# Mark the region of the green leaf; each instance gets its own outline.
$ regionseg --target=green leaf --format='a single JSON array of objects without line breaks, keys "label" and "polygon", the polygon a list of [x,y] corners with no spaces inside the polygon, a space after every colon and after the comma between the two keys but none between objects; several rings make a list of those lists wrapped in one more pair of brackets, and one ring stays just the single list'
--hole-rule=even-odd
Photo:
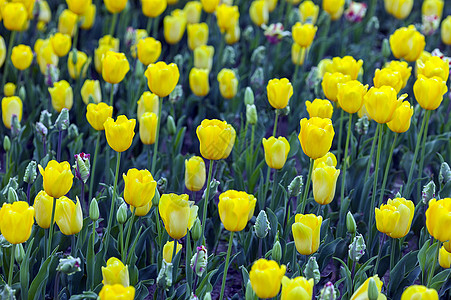
[{"label": "green leaf", "polygon": [[32,248],[33,248],[34,238],[29,242],[27,244],[27,252],[26,250],[25,256],[20,266],[20,276],[21,294],[21,298],[23,299],[27,299],[28,297],[28,293],[29,281],[30,273],[29,269],[30,255]]},{"label": "green leaf", "polygon": [[44,285],[47,280],[49,273],[49,265],[53,263],[57,258],[56,253],[59,247],[58,245],[51,254],[44,262],[40,268],[39,271],[32,282],[29,289],[28,300],[39,300],[42,294],[42,289],[46,287]]}]

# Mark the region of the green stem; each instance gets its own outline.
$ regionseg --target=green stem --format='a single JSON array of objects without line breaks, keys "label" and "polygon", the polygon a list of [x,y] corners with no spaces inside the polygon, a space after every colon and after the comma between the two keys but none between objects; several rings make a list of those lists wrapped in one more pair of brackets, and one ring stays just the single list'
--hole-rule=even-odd
[{"label": "green stem", "polygon": [[304,194],[303,194],[301,211],[299,212],[302,214],[304,214],[305,209],[309,192],[310,184],[313,168],[314,161],[310,158],[309,172],[308,175],[307,180],[305,184]]},{"label": "green stem", "polygon": [[71,237],[71,255],[75,257],[76,257],[76,249],[77,251],[76,247],[75,234],[72,234]]},{"label": "green stem", "polygon": [[203,208],[202,224],[201,222],[202,228],[202,232],[201,239],[198,240],[202,242],[205,238],[204,236],[205,232],[206,222],[206,218],[208,206],[209,197],[210,189],[210,183],[212,175],[212,172],[214,161],[210,160],[209,165],[209,169],[207,183],[207,190],[206,190]]},{"label": "green stem", "polygon": [[[93,230],[92,233],[92,252],[95,256],[95,244],[96,228],[96,223],[94,220],[92,223]],[[91,276],[91,284],[90,282],[91,290],[95,289],[94,288],[94,276]]]},{"label": "green stem", "polygon": [[279,114],[279,109],[276,109],[275,114],[275,118],[273,132],[273,136],[276,137],[277,131],[278,120]]},{"label": "green stem", "polygon": [[343,174],[342,173],[341,193],[341,201],[343,201],[345,195],[346,177],[347,165],[348,151],[351,133],[352,123],[352,114],[349,114],[348,128],[347,133],[345,148],[345,152],[342,164]]},{"label": "green stem", "polygon": [[122,262],[124,262],[126,258],[126,255],[124,251],[124,231],[123,224],[119,224],[119,234],[120,234],[118,238],[118,244],[117,246],[119,250],[120,248],[121,258]]},{"label": "green stem", "polygon": [[53,203],[52,210],[51,221],[49,229],[49,233],[48,244],[46,249],[46,253],[45,257],[48,258],[50,254],[51,250],[53,234],[54,224],[55,214],[56,202],[56,198],[53,198]]},{"label": "green stem", "polygon": [[11,53],[14,42],[15,41],[16,31],[11,31],[8,47],[6,56],[5,67],[3,76],[2,81],[2,92],[4,91],[4,87],[7,79],[9,69],[8,68],[8,64],[10,60]]},{"label": "green stem", "polygon": [[317,39],[323,41],[320,43],[320,47],[317,52],[318,53],[317,60],[317,61],[322,60],[327,49],[328,44],[326,41],[328,34],[330,29],[331,19],[329,14],[326,14],[325,24],[323,26],[324,29],[322,30],[321,35],[321,36]]},{"label": "green stem", "polygon": [[[431,115],[431,111],[429,109],[426,113],[426,122],[420,149],[421,149],[420,160],[418,174],[418,178],[421,178],[422,176],[424,164],[425,154],[425,145],[427,138],[428,133],[429,121]],[[421,181],[419,181],[417,187],[418,193],[417,191],[417,196],[420,197],[421,195],[421,190],[422,186]]]},{"label": "green stem", "polygon": [[339,162],[341,158],[341,156],[342,148],[341,150],[342,144],[342,131],[343,125],[344,111],[345,110],[341,109],[339,121],[339,133],[338,140],[337,151],[338,149],[337,156],[337,161]]},{"label": "green stem", "polygon": [[114,35],[116,25],[118,17],[118,15],[119,14],[115,13],[114,12],[112,21],[109,34],[113,37]]},{"label": "green stem", "polygon": [[276,200],[276,192],[278,185],[276,184],[277,178],[277,171],[276,169],[274,170],[273,183],[271,193],[271,209],[274,210],[276,204],[279,204],[275,202]]},{"label": "green stem", "polygon": [[383,204],[382,203],[385,191],[386,183],[387,183],[388,175],[390,169],[390,165],[392,160],[393,153],[395,148],[398,136],[398,133],[395,133],[394,139],[392,142],[392,146],[390,147],[390,151],[389,156],[387,161],[383,179],[383,182],[381,188],[381,192],[379,200],[379,205]]},{"label": "green stem", "polygon": [[[369,231],[371,237],[371,235],[373,226],[375,209],[375,202],[377,189],[378,175],[380,159],[381,150],[382,146],[382,124],[378,123],[379,130],[378,145],[376,156],[376,161],[374,175],[373,186],[371,198],[371,203],[369,217],[368,223],[369,225]],[[371,243],[372,239],[367,240]]]},{"label": "green stem", "polygon": [[8,286],[12,287],[13,276],[14,266],[14,262],[15,254],[16,244],[12,244],[12,250],[10,260],[9,272],[8,277]]},{"label": "green stem", "polygon": [[[76,21],[75,30],[73,42],[72,47],[73,49],[77,49],[78,36],[79,32],[79,22],[78,24],[79,18],[77,14]],[[75,66],[75,61],[74,64]]]},{"label": "green stem", "polygon": [[377,126],[375,131],[373,139],[369,157],[367,167],[365,174],[364,182],[365,184],[368,179],[371,167],[375,147],[377,140],[379,130],[379,126]]},{"label": "green stem", "polygon": [[[157,205],[155,208],[155,220],[157,228],[157,235],[158,233],[156,247],[157,251],[157,253],[160,247],[161,239],[161,228],[159,212],[158,207]],[[159,260],[158,264],[162,263]],[[158,265],[158,267],[161,267],[161,265]]]},{"label": "green stem", "polygon": [[109,105],[112,106],[113,106],[114,90],[114,84],[111,84],[110,93],[110,101]]},{"label": "green stem", "polygon": [[155,175],[156,161],[158,149],[159,139],[159,135],[161,120],[161,114],[163,102],[163,98],[160,97],[159,102],[159,107],[157,125],[156,137],[155,140],[154,149],[152,161],[151,170],[151,175],[152,173],[154,177]]},{"label": "green stem", "polygon": [[391,241],[391,245],[390,262],[390,271],[393,270],[395,258],[396,251],[396,247],[397,239],[393,238]]},{"label": "green stem", "polygon": [[382,239],[382,240],[379,245],[379,249],[378,254],[376,261],[374,270],[373,271],[373,276],[377,274],[377,272],[380,261],[382,254],[382,250],[385,240],[385,234],[383,234]]},{"label": "green stem", "polygon": [[99,149],[100,137],[100,131],[97,132],[97,133],[95,150],[94,155],[92,167],[92,171],[90,175],[91,176],[90,180],[89,193],[89,202],[92,198],[93,192],[93,186],[95,174],[97,158]]},{"label": "green stem", "polygon": [[260,198],[260,204],[259,206],[260,210],[264,209],[266,202],[266,198],[268,191],[270,183],[270,176],[271,168],[268,166],[267,168],[266,181],[265,180],[266,184],[264,189],[264,193]]},{"label": "green stem", "polygon": [[436,242],[437,246],[436,245],[436,250],[434,253],[433,262],[428,273],[427,287],[431,288],[431,281],[434,275],[436,265],[438,256],[439,256],[440,244],[440,242]]},{"label": "green stem", "polygon": [[152,36],[156,39],[157,39],[158,31],[158,25],[160,16],[158,16],[154,18],[153,21]]},{"label": "green stem", "polygon": [[147,18],[147,23],[146,30],[149,35],[150,35],[150,33],[152,22],[152,18]]},{"label": "green stem", "polygon": [[[124,251],[124,255],[126,252],[128,257],[128,251],[129,243],[131,232],[135,219],[135,217],[136,207],[133,208],[133,213],[131,218],[129,222],[129,226],[125,242]],[[124,259],[123,257],[123,261],[125,261]]]},{"label": "green stem", "polygon": [[297,64],[296,62],[295,70],[292,81],[294,85],[297,81],[297,78],[301,63],[300,63],[302,59],[303,53],[303,51],[307,51],[301,48],[299,51],[297,59]]},{"label": "green stem", "polygon": [[233,230],[230,234],[228,247],[226,259],[225,263],[223,276],[221,290],[219,299],[222,300],[224,295],[225,285],[228,269],[231,252],[233,241],[233,237],[234,233]]}]

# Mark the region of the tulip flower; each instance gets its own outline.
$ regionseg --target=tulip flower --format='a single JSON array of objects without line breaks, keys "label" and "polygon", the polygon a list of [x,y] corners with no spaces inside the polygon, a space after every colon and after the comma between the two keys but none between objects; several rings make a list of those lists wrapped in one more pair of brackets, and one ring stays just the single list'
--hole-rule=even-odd
[{"label": "tulip flower", "polygon": [[71,109],[73,105],[73,92],[72,88],[68,82],[64,80],[62,80],[54,83],[52,88],[47,88],[51,96],[52,106],[57,112],[61,112],[63,108]]},{"label": "tulip flower", "polygon": [[326,118],[331,119],[332,117],[333,111],[333,107],[330,101],[326,99],[327,100],[320,99],[316,99],[312,102],[308,101],[305,102],[307,112],[308,112],[310,118],[317,117],[322,118]]},{"label": "tulip flower", "polygon": [[448,90],[446,83],[439,77],[426,78],[426,77],[420,74],[413,87],[415,97],[417,101],[423,109],[430,110],[434,110],[438,108],[443,100],[443,96]]},{"label": "tulip flower", "polygon": [[191,229],[197,216],[198,206],[194,205],[194,202],[187,199],[189,199],[188,195],[184,194],[180,195],[174,194],[163,194],[160,199],[158,210],[165,226],[166,230],[171,237],[176,240],[180,239],[186,235],[188,229]]},{"label": "tulip flower", "polygon": [[59,198],[63,196],[68,193],[72,186],[73,182],[73,175],[71,172],[71,168],[70,164],[66,161],[59,163],[54,160],[50,160],[44,170],[40,164],[38,167],[40,172],[43,177],[43,187],[45,192],[50,196],[54,198]]},{"label": "tulip flower", "polygon": [[319,204],[324,205],[331,203],[335,195],[336,184],[340,171],[335,168],[334,166],[330,166],[323,162],[318,164],[314,168],[312,173],[313,193],[315,201]]},{"label": "tulip flower", "polygon": [[134,215],[138,217],[146,216],[149,212],[152,207],[152,202],[150,202],[145,205],[140,207],[135,207],[131,205],[130,208],[130,209],[133,214],[134,211]]},{"label": "tulip flower", "polygon": [[140,138],[142,143],[146,145],[151,145],[155,143],[156,138],[156,134],[158,121],[158,117],[155,113],[151,112],[145,112],[139,119],[139,132]]},{"label": "tulip flower", "polygon": [[323,163],[327,166],[337,167],[337,159],[335,155],[331,152],[329,152],[324,156],[314,160],[313,170],[314,169],[315,169]]},{"label": "tulip flower", "polygon": [[327,12],[330,16],[332,20],[336,20],[340,18],[342,16],[344,9],[345,0],[323,0],[322,2],[322,6],[323,10]]},{"label": "tulip flower", "polygon": [[252,21],[256,26],[262,26],[263,24],[267,24],[269,19],[269,14],[268,7],[265,0],[254,0],[251,4],[249,10],[249,14]]},{"label": "tulip flower", "polygon": [[41,228],[46,229],[50,227],[53,207],[53,198],[50,196],[44,191],[40,191],[35,198],[33,206],[35,213],[35,218],[37,223]]},{"label": "tulip flower", "polygon": [[445,198],[440,200],[433,199],[429,201],[429,206],[426,212],[426,226],[430,235],[442,242],[445,242],[451,240],[451,232],[449,228],[448,224],[451,224],[451,198]]},{"label": "tulip flower", "polygon": [[4,93],[5,97],[11,97],[15,95],[16,90],[16,86],[14,83],[10,82],[9,82],[4,85]]},{"label": "tulip flower", "polygon": [[95,4],[91,4],[91,5],[87,7],[84,13],[81,17],[80,19],[81,21],[80,28],[86,30],[88,30],[92,28],[95,20],[96,12],[96,6]]},{"label": "tulip flower", "polygon": [[175,44],[179,42],[182,38],[184,34],[186,28],[187,20],[186,13],[182,10],[176,9],[169,15],[165,16],[163,21],[164,27],[164,35],[165,39],[168,44]]},{"label": "tulip flower", "polygon": [[179,80],[180,75],[179,70],[176,64],[172,63],[168,65],[164,62],[160,61],[154,64],[150,64],[147,68],[145,75],[148,81],[148,86],[151,92],[157,95],[162,98],[168,96],[175,88]]},{"label": "tulip flower", "polygon": [[205,12],[210,13],[214,13],[216,9],[220,2],[220,0],[202,0],[200,1]]},{"label": "tulip flower", "polygon": [[12,49],[11,60],[15,68],[22,71],[26,69],[30,66],[33,59],[33,54],[31,48],[28,46],[24,45],[20,45],[16,46]]},{"label": "tulip flower", "polygon": [[443,245],[446,250],[446,251],[451,252],[451,239],[450,241],[444,242]]},{"label": "tulip flower", "polygon": [[363,62],[362,60],[358,60],[358,61],[351,56],[344,56],[343,58],[339,57],[334,57],[331,62],[333,63],[328,66],[328,72],[333,73],[337,72],[346,75],[350,76],[352,80],[356,80],[360,72],[362,72],[362,68]]},{"label": "tulip flower", "polygon": [[237,79],[234,71],[233,70],[224,68],[218,74],[217,79],[219,83],[219,89],[222,96],[226,99],[232,99],[236,95],[238,88],[238,79]]},{"label": "tulip flower", "polygon": [[52,13],[49,6],[48,2],[44,0],[40,1],[36,1],[36,3],[38,6],[38,10],[39,14],[37,17],[38,23],[48,24],[50,22]]},{"label": "tulip flower", "polygon": [[6,57],[6,53],[7,51],[4,39],[1,35],[0,38],[0,67],[2,67],[5,61]]},{"label": "tulip flower", "polygon": [[91,58],[88,59],[88,57],[85,52],[79,51],[71,51],[68,57],[67,61],[69,74],[73,80],[74,79],[82,78],[86,77],[87,71],[91,62]]},{"label": "tulip flower", "polygon": [[339,84],[347,82],[351,80],[351,76],[336,72],[335,73],[331,73],[327,72],[324,76],[322,82],[322,88],[325,95],[327,99],[334,102],[338,101],[337,94],[338,96],[338,86]]},{"label": "tulip flower", "polygon": [[19,2],[3,2],[1,10],[1,15],[3,20],[3,24],[6,29],[10,31],[23,31],[26,29],[28,20],[28,14],[27,9],[23,3]]},{"label": "tulip flower", "polygon": [[202,69],[207,69],[210,71],[212,67],[212,63],[214,54],[214,48],[215,47],[211,46],[202,45],[194,49],[194,67]]},{"label": "tulip flower", "polygon": [[217,23],[221,33],[223,33],[229,30],[235,26],[238,22],[240,14],[238,8],[238,6],[230,6],[226,4],[222,4],[218,6],[217,5],[216,11]]},{"label": "tulip flower", "polygon": [[104,285],[101,290],[99,294],[99,296],[100,300],[131,300],[135,299],[135,288],[130,286],[126,287],[122,285],[118,284],[113,284],[115,285]]},{"label": "tulip flower", "polygon": [[159,108],[159,100],[158,96],[147,91],[143,93],[137,103],[137,115],[138,121],[144,113],[148,112],[152,112],[156,114],[158,114]]},{"label": "tulip flower", "polygon": [[129,70],[130,70],[129,63],[124,53],[118,53],[111,51],[107,51],[102,61],[102,76],[105,81],[112,84],[116,84],[122,81]]},{"label": "tulip flower", "polygon": [[404,59],[410,62],[415,61],[419,58],[425,47],[425,37],[419,32],[415,28],[413,24],[408,27],[403,27],[398,29],[391,35],[389,40],[391,49],[394,56],[399,59],[403,58]]},{"label": "tulip flower", "polygon": [[438,300],[439,298],[437,291],[434,289],[430,289],[424,286],[420,285],[413,285],[406,288],[402,294],[401,299],[402,300],[410,300],[421,299],[434,300]]},{"label": "tulip flower", "polygon": [[305,48],[309,47],[312,43],[316,33],[317,29],[317,27],[311,24],[304,24],[304,25],[299,22],[297,22],[292,28],[292,32],[293,40],[300,46]]},{"label": "tulip flower", "polygon": [[226,33],[224,37],[226,42],[228,45],[232,45],[236,43],[240,40],[241,32],[240,25],[239,27],[238,21],[233,27],[226,31]]},{"label": "tulip flower", "polygon": [[78,15],[83,15],[88,6],[89,6],[92,4],[92,0],[66,0],[66,2],[70,10],[74,13]]},{"label": "tulip flower", "polygon": [[234,232],[241,231],[244,229],[248,222],[252,218],[254,211],[256,202],[256,198],[252,195],[248,194],[244,192],[232,190],[229,190],[219,195],[219,199],[218,208],[220,218],[226,230]]},{"label": "tulip flower", "polygon": [[440,77],[445,83],[448,79],[450,71],[449,62],[436,56],[431,56],[424,61],[420,59],[417,62],[417,71],[418,75],[422,75],[428,78],[436,77]]},{"label": "tulip flower", "polygon": [[154,197],[157,184],[148,170],[138,170],[134,168],[128,170],[127,175],[123,174],[124,184],[125,182],[124,195],[124,199],[126,203],[135,207],[139,207],[143,206],[152,201],[153,196]]},{"label": "tulip flower", "polygon": [[198,23],[194,24],[188,24],[187,26],[188,42],[188,46],[190,50],[193,50],[203,45],[206,45],[208,41],[209,33],[209,29],[207,24],[205,23]]},{"label": "tulip flower", "polygon": [[143,0],[141,1],[142,7],[142,11],[145,16],[151,18],[155,18],[159,16],[166,10],[167,6],[167,0]]},{"label": "tulip flower", "polygon": [[364,104],[367,111],[370,117],[378,123],[384,124],[390,122],[394,117],[395,110],[401,105],[402,101],[402,97],[398,99],[397,96],[396,90],[389,86],[383,86],[379,88],[372,87],[367,93],[364,97]]},{"label": "tulip flower", "polygon": [[392,15],[396,18],[401,20],[407,18],[411,12],[411,11],[413,7],[414,0],[384,0],[385,8],[386,12]]},{"label": "tulip flower", "polygon": [[324,156],[330,150],[335,132],[334,131],[332,123],[330,119],[324,119],[315,117],[308,119],[305,118],[300,121],[301,129],[298,138],[304,153],[312,159],[316,159]]},{"label": "tulip flower", "polygon": [[129,287],[129,275],[128,266],[124,265],[117,257],[112,257],[108,259],[106,267],[102,267],[102,276],[103,278],[102,283],[105,285],[112,285],[119,284],[125,287]]},{"label": "tulip flower", "polygon": [[197,1],[188,1],[185,5],[183,10],[185,11],[187,18],[187,23],[190,24],[195,24],[200,22],[200,19],[202,11],[202,6],[201,2]]},{"label": "tulip flower", "polygon": [[73,235],[81,231],[83,224],[83,215],[81,205],[78,196],[76,204],[70,199],[65,196],[63,196],[56,200],[55,217],[55,221],[63,234],[66,235]]},{"label": "tulip flower", "polygon": [[385,68],[381,69],[376,69],[374,78],[373,79],[374,85],[377,89],[383,86],[389,86],[393,87],[396,91],[398,93],[400,92],[403,86],[403,79],[401,75],[396,71],[392,69],[388,68]]},{"label": "tulip flower", "polygon": [[309,0],[307,0],[302,2],[299,6],[299,11],[300,19],[301,23],[308,23],[315,24],[317,20],[319,12],[319,6],[314,4],[315,3]]},{"label": "tulip flower", "polygon": [[272,136],[268,139],[262,138],[262,142],[264,149],[265,156],[265,160],[267,164],[270,168],[277,169],[282,169],[287,159],[288,154],[290,150],[290,145],[285,137],[280,137],[276,138]]},{"label": "tulip flower", "polygon": [[135,134],[134,130],[136,123],[136,119],[129,119],[123,115],[118,116],[116,122],[110,117],[105,121],[104,125],[106,138],[108,143],[111,148],[117,152],[123,152],[127,150],[131,145]]},{"label": "tulip flower", "polygon": [[425,16],[433,16],[438,17],[438,20],[440,20],[442,16],[444,4],[444,0],[426,0],[423,2],[422,9],[422,15]]},{"label": "tulip flower", "polygon": [[394,199],[389,199],[387,204],[382,204],[380,208],[375,208],[375,212],[376,224],[377,228],[380,232],[384,233],[393,238],[400,238],[405,236],[410,230],[411,223],[413,219],[415,207],[412,201],[408,200],[404,198],[396,198]]},{"label": "tulip flower", "polygon": [[439,261],[439,265],[443,268],[447,269],[451,267],[451,253],[447,251],[445,247],[443,246],[442,246],[439,251],[439,255],[438,259]]},{"label": "tulip flower", "polygon": [[267,92],[268,100],[272,107],[276,109],[282,109],[287,106],[290,99],[293,94],[293,88],[291,83],[286,77],[281,79],[273,79],[268,82],[267,87]]},{"label": "tulip flower", "polygon": [[202,189],[205,184],[206,178],[206,172],[205,163],[202,157],[196,156],[192,156],[189,160],[185,160],[185,185],[188,190],[193,191],[198,191]]},{"label": "tulip flower", "polygon": [[314,280],[313,278],[307,279],[301,276],[291,279],[285,276],[282,279],[282,285],[281,300],[285,300],[308,299],[312,299],[313,295]]},{"label": "tulip flower", "polygon": [[58,22],[58,31],[62,34],[66,34],[72,37],[75,33],[77,27],[78,17],[76,14],[71,11],[67,9],[63,10],[59,17]]},{"label": "tulip flower", "polygon": [[391,61],[390,63],[386,64],[386,66],[385,67],[393,70],[397,72],[401,75],[403,82],[402,87],[403,89],[406,85],[408,80],[409,80],[411,73],[412,67],[411,67],[404,61]]},{"label": "tulip flower", "polygon": [[196,134],[199,140],[200,144],[200,151],[202,156],[206,159],[213,160],[226,159],[232,151],[236,136],[236,131],[231,125],[226,122],[215,119],[211,120],[205,118],[201,123],[196,130]]},{"label": "tulip flower", "polygon": [[284,277],[286,270],[286,266],[284,265],[279,266],[279,264],[272,260],[268,260],[261,258],[253,263],[251,270],[249,273],[249,278],[253,289],[256,295],[260,298],[271,298],[277,296],[280,290],[282,278]]},{"label": "tulip flower", "polygon": [[338,83],[337,87],[338,89],[337,96],[337,100],[341,108],[345,111],[351,114],[355,113],[359,111],[363,105],[364,100],[364,96],[366,95],[368,89],[368,85],[364,85],[356,80],[352,80],[347,82],[342,83]]},{"label": "tulip flower", "polygon": [[140,62],[147,66],[150,64],[154,63],[157,61],[161,54],[161,48],[162,50],[161,42],[151,37],[148,37],[144,39],[140,39],[137,44],[137,50],[138,58]]},{"label": "tulip flower", "polygon": [[128,0],[104,0],[104,3],[108,11],[113,14],[119,13],[124,10],[124,9],[127,4]]},{"label": "tulip flower", "polygon": [[393,120],[389,122],[388,121],[387,126],[394,132],[399,133],[403,133],[409,130],[411,122],[411,117],[413,116],[413,112],[414,112],[413,108],[408,101],[404,101],[395,111]]},{"label": "tulip flower", "polygon": [[383,282],[379,279],[378,275],[375,275],[375,276],[368,278],[354,293],[351,298],[351,300],[369,299],[368,294],[369,283],[370,279],[373,279],[376,283],[377,288],[379,293],[377,300],[381,300],[386,299],[384,295],[380,293],[383,285]]},{"label": "tulip flower", "polygon": [[34,221],[34,208],[29,206],[27,202],[23,201],[16,201],[11,204],[7,203],[3,204],[0,210],[0,230],[3,236],[9,243],[14,244],[20,244],[25,242],[29,239],[33,225]]},{"label": "tulip flower", "polygon": [[167,263],[171,263],[172,262],[172,258],[174,247],[174,242],[176,245],[176,254],[182,249],[182,245],[180,244],[176,241],[167,241],[163,247],[163,261],[164,259]]},{"label": "tulip flower", "polygon": [[191,91],[197,96],[201,97],[206,96],[209,92],[210,88],[209,81],[209,73],[207,69],[204,69],[192,68],[189,74],[189,83]]},{"label": "tulip flower", "polygon": [[441,38],[443,43],[447,45],[451,45],[451,16],[447,16],[442,22],[441,25]]},{"label": "tulip flower", "polygon": [[322,221],[322,216],[317,216],[313,214],[309,214],[305,215],[301,214],[296,214],[295,218],[295,222],[292,226],[292,232],[295,243],[296,248],[299,253],[303,255],[309,255],[315,253],[318,249],[320,241],[320,232]]},{"label": "tulip flower", "polygon": [[100,83],[98,80],[91,80],[87,79],[89,80],[85,80],[83,85],[81,89],[81,94],[83,102],[87,105],[92,102],[97,104],[101,102],[102,98]]},{"label": "tulip flower", "polygon": [[113,109],[113,107],[106,104],[106,103],[101,102],[97,104],[92,103],[88,104],[87,109],[86,116],[87,120],[92,127],[97,131],[101,131],[105,129],[104,124],[106,120],[112,117]]},{"label": "tulip flower", "polygon": [[22,119],[23,108],[23,104],[20,98],[16,96],[12,96],[10,97],[4,97],[1,104],[2,108],[2,119],[4,124],[6,128],[11,129],[12,123],[12,118],[14,115],[17,116],[19,123]]}]

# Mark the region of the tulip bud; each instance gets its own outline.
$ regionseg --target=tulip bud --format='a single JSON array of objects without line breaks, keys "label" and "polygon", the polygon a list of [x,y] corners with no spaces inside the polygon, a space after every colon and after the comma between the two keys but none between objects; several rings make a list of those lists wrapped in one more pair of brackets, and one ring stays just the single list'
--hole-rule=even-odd
[{"label": "tulip bud", "polygon": [[226,46],[224,50],[224,53],[222,57],[222,66],[231,65],[235,65],[236,63],[236,54],[234,48],[230,46]]},{"label": "tulip bud", "polygon": [[127,207],[125,203],[123,203],[119,208],[117,212],[116,219],[117,217],[117,222],[120,224],[125,224],[125,223],[127,220]]},{"label": "tulip bud", "polygon": [[259,89],[263,86],[264,82],[264,72],[262,67],[258,67],[251,76],[250,81],[253,88],[258,90]]},{"label": "tulip bud", "polygon": [[95,197],[91,201],[89,209],[89,215],[90,219],[94,222],[98,220],[100,215],[99,210],[98,203]]},{"label": "tulip bud", "polygon": [[355,237],[354,238],[353,242],[349,245],[349,249],[348,254],[351,259],[352,260],[356,262],[365,254],[366,245],[362,235],[360,234]]},{"label": "tulip bud", "polygon": [[282,250],[281,245],[279,241],[280,240],[276,240],[276,241],[273,246],[272,251],[272,259],[276,261],[276,262],[280,262],[280,261],[282,257]]},{"label": "tulip bud", "polygon": [[37,172],[36,167],[37,169],[37,165],[36,161],[32,160],[33,161],[30,161],[25,170],[25,175],[24,173],[23,181],[29,184],[32,184],[35,180],[37,176]]},{"label": "tulip bud", "polygon": [[376,282],[373,278],[370,278],[368,286],[368,299],[371,300],[377,300],[379,296],[379,293],[378,288]]},{"label": "tulip bud", "polygon": [[69,126],[70,123],[69,118],[69,111],[67,108],[63,108],[57,118],[54,124],[55,127],[59,130],[66,130]]},{"label": "tulip bud", "polygon": [[266,56],[266,47],[264,46],[258,46],[253,52],[251,56],[251,61],[252,65],[261,65],[265,62]]},{"label": "tulip bud", "polygon": [[386,59],[390,57],[391,53],[390,45],[388,39],[384,39],[383,41],[382,48],[382,53],[383,55]]},{"label": "tulip bud", "polygon": [[82,153],[74,155],[75,159],[75,164],[73,167],[75,170],[75,177],[80,180],[86,183],[90,175],[90,154],[86,154],[82,152]]},{"label": "tulip bud", "polygon": [[245,298],[245,300],[256,300],[258,299],[252,287],[251,281],[249,279],[246,285]]},{"label": "tulip bud", "polygon": [[167,186],[167,179],[165,177],[161,177],[158,181],[157,184],[157,188],[160,193],[160,194],[164,194],[166,190]]},{"label": "tulip bud", "polygon": [[0,291],[0,299],[15,299],[15,296],[16,290],[12,289],[13,288],[8,285],[4,285],[3,289],[1,290]]},{"label": "tulip bud", "polygon": [[9,82],[5,84],[4,89],[4,94],[6,97],[10,97],[15,95],[16,87],[15,83]]},{"label": "tulip bud", "polygon": [[61,258],[58,265],[56,269],[58,271],[66,274],[67,275],[71,275],[77,272],[80,272],[81,270],[80,266],[81,262],[80,258],[75,258],[71,256],[66,257],[68,258]]},{"label": "tulip bud", "polygon": [[422,194],[422,200],[424,204],[427,204],[431,199],[435,198],[435,192],[436,188],[435,183],[431,180],[430,182],[423,187]]},{"label": "tulip bud", "polygon": [[190,266],[197,275],[197,276],[201,277],[205,271],[208,263],[208,253],[206,247],[202,245],[203,246],[197,247],[197,252],[193,256],[191,260]]},{"label": "tulip bud", "polygon": [[302,193],[303,187],[303,176],[301,175],[297,176],[291,181],[291,182],[288,187],[288,193],[289,197],[296,197]]},{"label": "tulip bud", "polygon": [[209,292],[207,292],[204,297],[203,300],[212,300],[211,295],[211,293]]},{"label": "tulip bud", "polygon": [[156,280],[157,285],[162,289],[166,290],[166,288],[172,286],[172,279],[173,267],[172,263],[167,263],[164,259],[162,262],[162,266],[159,272],[158,276]]},{"label": "tulip bud", "polygon": [[46,79],[45,81],[48,86],[53,86],[54,83],[59,81],[59,70],[56,66],[52,64],[48,64],[46,69],[45,71],[45,75]]},{"label": "tulip bud", "polygon": [[152,199],[152,206],[158,207],[160,199],[160,193],[158,187],[155,192],[155,194],[153,198]]},{"label": "tulip bud", "polygon": [[369,125],[369,121],[367,116],[363,114],[362,118],[359,118],[355,125],[356,130],[359,135],[365,135],[368,133]]},{"label": "tulip bud", "polygon": [[175,135],[177,131],[174,119],[170,114],[167,119],[167,128],[168,132],[171,136]]},{"label": "tulip bud", "polygon": [[11,143],[9,138],[6,134],[3,141],[3,147],[6,152],[8,152],[11,148]]},{"label": "tulip bud", "polygon": [[78,128],[75,124],[71,124],[68,129],[68,137],[71,141],[72,140],[79,136],[79,133]]},{"label": "tulip bud", "polygon": [[194,222],[193,226],[191,230],[191,236],[193,239],[193,240],[197,242],[200,238],[201,237],[202,229],[200,221],[197,217],[196,220]]},{"label": "tulip bud", "polygon": [[323,289],[321,290],[319,300],[335,300],[337,297],[334,287],[334,286],[331,282],[327,282],[329,283],[326,283]]},{"label": "tulip bud", "polygon": [[[209,198],[213,197],[217,192],[218,188],[218,187],[220,183],[219,181],[213,178],[210,182],[210,191]],[[202,199],[205,199],[206,195],[206,193],[207,189],[205,189],[203,193]]]},{"label": "tulip bud", "polygon": [[246,118],[249,123],[253,125],[255,125],[258,121],[258,115],[256,110],[256,106],[254,104],[248,105],[250,104],[246,105]]},{"label": "tulip bud", "polygon": [[15,260],[19,263],[17,264],[21,264],[25,256],[25,252],[22,244],[18,244],[16,248],[15,249]]},{"label": "tulip bud", "polygon": [[11,136],[14,138],[18,136],[21,130],[21,125],[19,120],[16,114],[12,116],[11,125]]},{"label": "tulip bud", "polygon": [[306,265],[304,270],[304,274],[307,279],[314,279],[314,283],[317,284],[319,281],[321,276],[320,275],[319,267],[317,263],[316,258],[313,256],[311,256],[308,261]]},{"label": "tulip bud", "polygon": [[266,237],[270,229],[271,229],[270,224],[268,220],[266,212],[263,210],[261,210],[258,215],[256,219],[256,221],[254,227],[255,232],[258,238],[262,239]]},{"label": "tulip bud", "polygon": [[20,99],[26,99],[26,88],[25,90],[24,86],[21,86],[19,90],[18,95]]},{"label": "tulip bud", "polygon": [[44,110],[42,111],[41,112],[39,122],[41,122],[45,127],[50,128],[52,126],[52,122],[51,117],[52,119],[52,114],[47,111],[48,110]]},{"label": "tulip bud", "polygon": [[191,295],[189,299],[190,300],[199,300],[199,298],[193,293],[191,293]]},{"label": "tulip bud", "polygon": [[169,97],[169,101],[172,103],[175,103],[179,101],[183,96],[183,89],[181,85],[177,85],[174,90],[170,93]]},{"label": "tulip bud", "polygon": [[37,122],[36,125],[36,129],[37,133],[43,137],[47,136],[48,132],[48,130],[46,126],[40,122]]},{"label": "tulip bud", "polygon": [[380,24],[378,18],[376,16],[372,16],[374,17],[371,17],[367,24],[366,29],[365,27],[365,31],[366,33],[377,32],[379,30]]},{"label": "tulip bud", "polygon": [[441,186],[445,185],[447,182],[451,181],[451,170],[449,165],[445,162],[444,161],[441,165],[439,175],[439,182]]},{"label": "tulip bud", "polygon": [[356,223],[354,218],[351,212],[348,211],[346,219],[346,223],[347,231],[352,234],[355,234],[356,232]]},{"label": "tulip bud", "polygon": [[402,196],[400,192],[398,191],[395,196],[395,198],[401,198]]},{"label": "tulip bud", "polygon": [[8,203],[12,203],[18,201],[19,201],[18,196],[15,190],[11,187],[9,187],[8,190]]},{"label": "tulip bud", "polygon": [[246,86],[245,93],[244,102],[246,105],[250,105],[254,104],[254,94],[252,88],[248,86],[247,88]]},{"label": "tulip bud", "polygon": [[243,38],[250,43],[254,38],[254,31],[253,26],[249,25],[248,25],[243,32]]}]

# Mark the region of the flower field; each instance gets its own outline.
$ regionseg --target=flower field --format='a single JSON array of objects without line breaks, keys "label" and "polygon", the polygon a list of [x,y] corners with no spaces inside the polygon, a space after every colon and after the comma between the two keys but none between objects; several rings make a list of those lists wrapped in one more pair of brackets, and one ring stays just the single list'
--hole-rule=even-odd
[{"label": "flower field", "polygon": [[178,299],[385,300],[451,299],[451,95],[449,82],[451,59],[451,3],[447,0],[369,0],[365,1],[327,0],[0,0],[0,90],[1,96],[0,159],[0,299],[56,299],[81,300]]}]

